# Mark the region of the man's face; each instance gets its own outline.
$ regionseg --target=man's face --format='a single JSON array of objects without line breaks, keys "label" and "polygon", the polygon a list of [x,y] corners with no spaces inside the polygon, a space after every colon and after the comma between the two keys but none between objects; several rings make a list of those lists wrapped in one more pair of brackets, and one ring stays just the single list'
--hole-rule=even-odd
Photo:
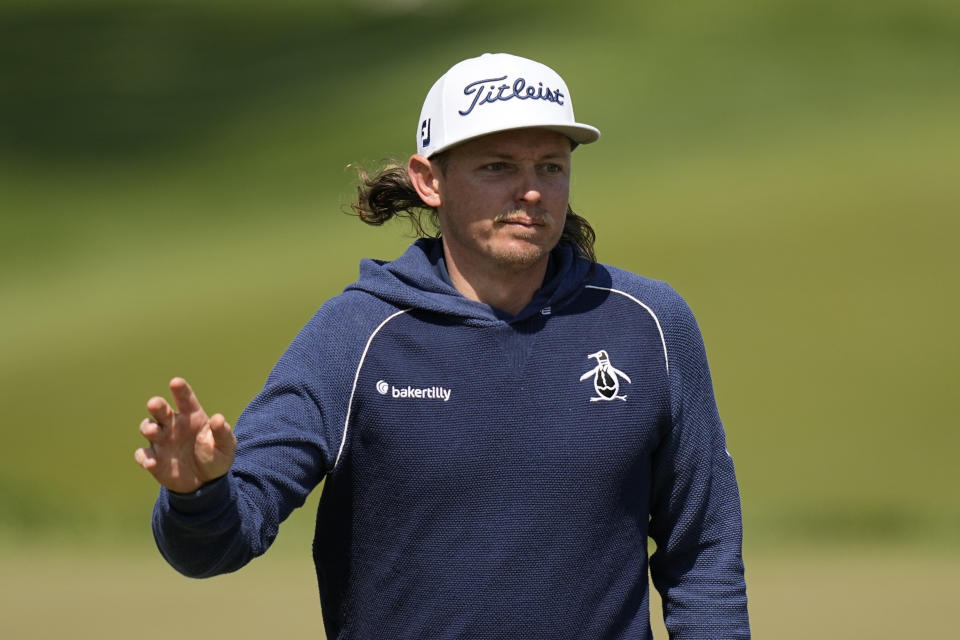
[{"label": "man's face", "polygon": [[445,171],[436,170],[441,198],[438,210],[441,231],[447,251],[460,270],[471,269],[505,272],[518,272],[530,267],[545,265],[549,254],[561,237],[568,203],[571,160],[571,142],[565,135],[542,129],[522,129],[491,134],[462,144],[449,151]]}]

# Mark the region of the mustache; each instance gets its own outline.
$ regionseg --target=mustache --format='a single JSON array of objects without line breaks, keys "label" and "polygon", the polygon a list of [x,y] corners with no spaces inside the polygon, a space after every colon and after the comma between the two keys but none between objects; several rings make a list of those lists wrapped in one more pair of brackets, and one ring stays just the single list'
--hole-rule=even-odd
[{"label": "mustache", "polygon": [[530,223],[537,225],[544,225],[552,222],[552,218],[548,213],[530,212],[520,209],[516,210],[499,214],[493,219],[494,223],[511,223],[515,222]]}]

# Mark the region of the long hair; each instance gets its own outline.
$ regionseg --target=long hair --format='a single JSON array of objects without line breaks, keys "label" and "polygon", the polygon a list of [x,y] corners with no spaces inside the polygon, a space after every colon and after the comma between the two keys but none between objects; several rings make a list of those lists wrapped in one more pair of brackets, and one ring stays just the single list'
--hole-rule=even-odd
[{"label": "long hair", "polygon": [[[410,181],[406,167],[394,162],[389,162],[372,177],[363,167],[354,166],[358,173],[357,200],[351,206],[352,212],[364,222],[378,227],[394,217],[406,218],[417,237],[439,237],[440,231],[437,210],[423,202]],[[591,262],[596,262],[594,245],[596,238],[595,231],[586,219],[576,214],[568,204],[561,240],[569,242],[577,248],[582,256]],[[447,159],[443,152],[430,159],[446,171]]]}]

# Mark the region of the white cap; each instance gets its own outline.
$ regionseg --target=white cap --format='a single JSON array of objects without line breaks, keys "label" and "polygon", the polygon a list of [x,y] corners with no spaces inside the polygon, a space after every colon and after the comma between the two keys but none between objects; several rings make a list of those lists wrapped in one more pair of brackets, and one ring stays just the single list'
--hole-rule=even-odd
[{"label": "white cap", "polygon": [[566,84],[557,73],[545,65],[525,58],[503,53],[487,54],[465,60],[455,65],[439,78],[427,94],[417,128],[417,148],[419,154],[428,157],[467,140],[499,131],[531,127],[544,128],[566,134],[576,145],[595,142],[601,136],[598,129],[575,121],[572,103]]}]

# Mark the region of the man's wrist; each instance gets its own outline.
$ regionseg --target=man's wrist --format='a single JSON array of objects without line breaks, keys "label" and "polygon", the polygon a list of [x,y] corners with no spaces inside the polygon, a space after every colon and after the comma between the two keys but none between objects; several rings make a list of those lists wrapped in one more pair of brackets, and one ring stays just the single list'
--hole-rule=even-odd
[{"label": "man's wrist", "polygon": [[217,505],[229,500],[231,489],[229,478],[229,473],[202,485],[193,492],[182,493],[167,489],[168,499],[171,508],[178,513],[185,515],[196,515],[210,510]]}]

